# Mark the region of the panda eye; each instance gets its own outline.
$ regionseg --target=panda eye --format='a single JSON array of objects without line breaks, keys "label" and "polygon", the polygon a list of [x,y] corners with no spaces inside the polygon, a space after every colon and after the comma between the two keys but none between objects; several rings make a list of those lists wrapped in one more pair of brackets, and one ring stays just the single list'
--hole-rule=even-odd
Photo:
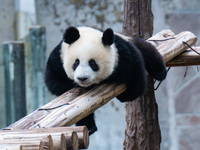
[{"label": "panda eye", "polygon": [[80,63],[79,59],[76,59],[72,67],[74,71],[75,71],[79,64]]},{"label": "panda eye", "polygon": [[89,66],[91,67],[93,71],[98,71],[99,70],[99,66],[96,64],[95,60],[91,59],[89,62]]}]

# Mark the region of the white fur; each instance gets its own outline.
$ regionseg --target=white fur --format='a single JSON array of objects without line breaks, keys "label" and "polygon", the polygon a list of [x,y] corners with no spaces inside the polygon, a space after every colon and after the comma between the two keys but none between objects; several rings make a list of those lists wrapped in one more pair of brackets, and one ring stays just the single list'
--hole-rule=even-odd
[{"label": "white fur", "polygon": [[[103,33],[98,30],[92,28],[86,27],[79,27],[78,30],[79,30],[80,38],[75,42],[70,45],[63,42],[62,45],[61,54],[61,58],[63,62],[63,66],[65,71],[70,79],[74,80],[76,83],[83,87],[87,87],[93,84],[97,84],[109,77],[111,75],[118,63],[118,55],[117,50],[114,44],[105,47],[102,43],[102,39]],[[98,65],[100,69],[96,72],[92,70],[88,63],[90,59],[94,59]],[[76,59],[80,60],[80,65],[76,68],[75,72],[72,68],[73,65]],[[78,77],[85,77],[89,78],[85,81],[83,82],[79,82]]]}]

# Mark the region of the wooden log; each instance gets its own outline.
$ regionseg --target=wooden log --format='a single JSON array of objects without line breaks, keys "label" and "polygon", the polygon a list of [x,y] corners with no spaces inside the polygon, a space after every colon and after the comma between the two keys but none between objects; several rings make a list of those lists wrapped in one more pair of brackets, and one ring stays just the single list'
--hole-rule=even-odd
[{"label": "wooden log", "polygon": [[[200,55],[193,51],[189,49],[187,50],[181,54],[177,56],[168,62],[167,61],[166,66],[170,67],[183,66],[199,65],[200,65]],[[193,47],[193,49],[199,53],[200,53],[200,47]]]},{"label": "wooden log", "polygon": [[52,140],[51,136],[48,136],[48,137],[41,140],[40,143],[39,149],[42,150],[53,150],[53,146],[52,143],[54,143],[50,140]]},{"label": "wooden log", "polygon": [[17,143],[4,143],[0,144],[0,150],[3,150],[1,149],[6,150],[21,150],[19,149],[25,150],[29,150],[27,149],[34,150],[38,150],[39,148],[39,146],[38,141],[36,144],[33,140],[32,144],[31,142],[27,143],[29,142]]},{"label": "wooden log", "polygon": [[175,34],[175,32],[174,34],[171,30],[167,29],[164,29],[166,30],[163,30],[153,36],[149,38],[148,39],[147,41],[149,42],[156,47],[157,47],[165,41],[169,40],[174,38]]},{"label": "wooden log", "polygon": [[78,136],[76,132],[71,132],[73,133],[63,134],[61,136],[61,145],[66,145],[67,149],[68,150],[77,150],[81,147],[79,147],[79,143]]},{"label": "wooden log", "polygon": [[[49,127],[64,126],[68,126],[72,125],[90,114],[100,107],[107,103],[110,100],[115,97],[119,94],[125,91],[126,87],[123,83],[122,85],[116,84],[111,84],[109,87],[108,84],[103,84],[103,85],[95,87],[83,95],[77,98],[70,102],[67,103],[69,104],[64,106],[53,110],[50,114],[40,121],[34,125],[29,128],[38,128]],[[42,110],[45,111],[47,110]]]},{"label": "wooden log", "polygon": [[[190,46],[195,44],[197,39],[195,35],[190,32],[183,32],[177,35],[176,35],[170,30],[162,30],[162,31],[152,37],[147,40],[149,42],[157,48],[161,54],[162,56],[162,48],[159,47],[162,43],[164,47],[166,43],[167,44],[165,41],[168,41],[168,46],[173,45],[177,48],[172,48],[175,50],[179,49],[179,48],[183,50],[178,50],[178,53],[174,54],[172,54],[174,52],[169,49],[168,50],[171,54],[173,58],[173,59],[169,61],[164,58],[167,66],[169,67],[180,66],[181,66],[200,65],[200,58],[198,53],[197,55],[198,51],[200,54],[200,47],[193,47],[193,49],[197,51],[197,53],[196,53],[189,49],[186,51],[185,50],[185,49],[189,47],[181,42],[185,42],[189,41],[190,45],[189,43]],[[182,43],[178,44],[174,44],[174,42],[174,41],[180,42]],[[188,34],[188,36],[184,36],[184,35],[184,34]],[[185,48],[181,48],[184,46],[185,45]],[[173,56],[179,55],[176,57]],[[169,56],[168,59],[171,59]],[[188,37],[185,39],[183,38]],[[163,52],[166,53],[167,55],[167,52]],[[183,37],[181,37],[182,35],[183,35]],[[171,43],[172,41],[173,43]],[[182,52],[184,51],[186,52]],[[165,48],[166,50],[166,47]]]},{"label": "wooden log", "polygon": [[10,145],[6,144],[7,145],[3,144],[0,144],[0,150],[20,150],[20,145],[18,144],[13,145],[15,144],[8,144]]},{"label": "wooden log", "polygon": [[67,146],[66,142],[65,138],[66,139],[64,135],[62,133],[61,138],[61,144],[62,150],[67,150]]},{"label": "wooden log", "polygon": [[39,145],[35,145],[31,144],[33,145],[22,145],[20,146],[20,150],[39,150],[40,148],[40,146]]},{"label": "wooden log", "polygon": [[15,149],[20,150],[18,149],[27,150],[34,150],[43,149],[41,148],[46,149],[53,150],[53,148],[52,139],[50,135],[44,138],[42,137],[44,136],[38,137],[29,137],[31,136],[24,138],[26,137],[18,138],[13,137],[12,139],[8,138],[4,139],[5,140],[0,140],[0,149],[4,149],[5,147],[5,149],[9,148],[11,149]]},{"label": "wooden log", "polygon": [[61,148],[61,134],[59,134],[53,135],[53,134],[50,136],[51,142],[48,144],[52,145],[53,149],[60,150]]},{"label": "wooden log", "polygon": [[89,143],[89,132],[87,128],[83,126],[82,128],[78,128],[75,130],[73,131],[76,131],[78,137],[79,143],[79,148],[82,149],[88,149]]},{"label": "wooden log", "polygon": [[[54,102],[58,100],[55,100],[53,103],[51,102],[40,109],[37,110],[31,114],[25,117],[13,124],[8,127],[14,129],[29,128],[54,127],[58,126],[71,125],[75,123],[79,120],[85,117],[103,105],[116,96],[121,93],[126,89],[125,85],[111,84],[109,87],[108,84],[104,84],[100,86],[97,86],[91,90],[87,91],[86,93],[81,91],[85,91],[85,89],[80,88],[78,93],[76,88],[71,90],[67,92],[69,94],[66,98],[66,93],[60,96],[58,99],[63,103],[63,106],[55,109],[47,110],[53,107],[46,107],[49,106],[62,106]],[[71,115],[75,111],[77,111],[75,116]],[[73,95],[74,92],[76,96],[78,95],[78,97],[74,98],[76,97]],[[54,119],[49,120],[52,116]],[[69,109],[68,113],[62,111],[68,111]],[[85,93],[80,95],[79,94],[79,93]],[[41,117],[44,119],[40,119]],[[36,121],[39,119],[40,121]],[[70,102],[68,101],[73,100]]]},{"label": "wooden log", "polygon": [[[30,114],[21,119],[16,122],[12,124],[6,128],[4,129],[28,129],[35,124],[44,118],[54,110],[55,109],[48,109],[50,108],[54,108],[68,104],[68,102],[69,102],[78,97],[80,97],[85,94],[88,90],[81,88],[75,88],[63,94],[50,102],[43,106],[39,109],[36,110]],[[46,111],[43,110],[47,109],[46,110]]]},{"label": "wooden log", "polygon": [[6,109],[7,121],[7,125],[16,121],[20,119],[26,115],[26,107],[25,88],[25,75],[24,56],[24,44],[21,42],[5,42],[7,43],[3,43],[4,55],[5,74],[6,98]]},{"label": "wooden log", "polygon": [[164,61],[167,62],[169,61],[183,52],[189,47],[182,42],[184,42],[191,46],[192,46],[196,43],[197,39],[197,37],[192,33],[188,31],[184,31],[186,32],[182,32],[179,34],[174,36],[174,39],[168,40],[159,45],[157,48],[162,56],[163,56]]},{"label": "wooden log", "polygon": [[[37,128],[33,129],[17,130],[4,130],[0,131],[0,143],[10,142],[15,141],[27,141],[27,138],[29,141],[34,140],[40,140],[47,137],[49,135],[51,135],[50,140],[50,145],[54,145],[53,146],[54,147],[59,147],[60,142],[61,134],[65,134],[63,135],[69,134],[73,132],[76,132],[78,136],[78,143],[80,149],[84,149],[88,148],[89,142],[89,133],[87,127],[83,126],[78,126],[76,127],[64,127],[46,128]],[[45,144],[44,141],[43,143]]]}]

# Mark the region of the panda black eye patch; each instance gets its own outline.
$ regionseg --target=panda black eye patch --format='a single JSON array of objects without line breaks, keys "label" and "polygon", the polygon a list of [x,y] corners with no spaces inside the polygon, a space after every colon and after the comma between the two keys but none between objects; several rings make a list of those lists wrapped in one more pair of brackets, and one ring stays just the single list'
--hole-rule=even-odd
[{"label": "panda black eye patch", "polygon": [[79,64],[80,63],[79,59],[76,59],[72,67],[74,71],[75,71]]},{"label": "panda black eye patch", "polygon": [[89,62],[89,66],[91,67],[93,71],[98,71],[99,70],[99,66],[97,64],[94,59],[91,59]]}]

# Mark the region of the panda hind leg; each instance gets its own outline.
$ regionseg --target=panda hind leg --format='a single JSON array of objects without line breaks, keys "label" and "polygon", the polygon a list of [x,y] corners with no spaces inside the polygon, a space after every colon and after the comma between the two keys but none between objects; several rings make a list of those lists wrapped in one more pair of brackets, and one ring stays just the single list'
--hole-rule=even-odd
[{"label": "panda hind leg", "polygon": [[136,46],[141,52],[143,56],[145,64],[146,69],[150,76],[156,79],[157,80],[162,80],[166,78],[167,73],[165,64],[162,57],[155,47],[151,44],[143,39],[135,38],[134,41],[133,41]]},{"label": "panda hind leg", "polygon": [[78,122],[77,121],[76,126],[86,126],[87,127],[89,131],[89,135],[90,135],[97,131],[96,123],[95,122],[94,117],[94,113],[93,113],[89,115]]}]

